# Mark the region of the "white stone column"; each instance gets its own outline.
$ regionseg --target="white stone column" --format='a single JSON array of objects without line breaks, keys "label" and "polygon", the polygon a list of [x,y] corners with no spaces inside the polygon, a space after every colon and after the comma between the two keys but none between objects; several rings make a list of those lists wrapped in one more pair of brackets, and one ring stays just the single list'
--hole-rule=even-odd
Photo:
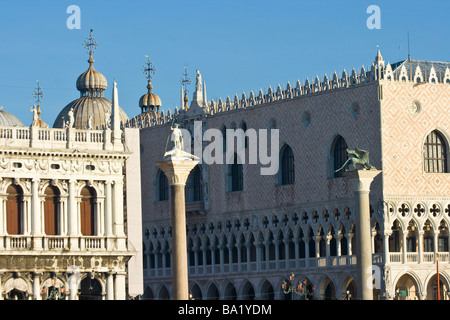
[{"label": "white stone column", "polygon": [[115,300],[125,300],[126,298],[126,273],[124,272],[117,272],[115,276],[114,286],[115,292]]},{"label": "white stone column", "polygon": [[106,300],[114,300],[114,273],[112,272],[108,272],[107,274],[106,293]]},{"label": "white stone column", "polygon": [[112,231],[113,221],[112,216],[112,203],[113,205],[112,198],[112,181],[108,180],[104,182],[105,192],[104,206],[105,214],[105,226],[104,231],[105,229],[106,243],[106,250],[110,250],[114,248],[114,243],[112,239],[111,238],[113,234]]},{"label": "white stone column", "polygon": [[185,160],[180,157],[175,156],[165,161],[157,163],[157,166],[164,172],[167,177],[170,188],[170,198],[172,221],[172,250],[173,254],[172,275],[172,295],[174,300],[188,300],[189,291],[188,282],[187,250],[186,227],[185,192],[185,186],[187,178],[192,169],[197,165],[198,161],[194,160]]},{"label": "white stone column", "polygon": [[40,179],[34,177],[31,181],[31,226],[32,244],[32,248],[36,250],[40,250],[42,249],[41,214],[41,210],[39,198],[38,189]]},{"label": "white stone column", "polygon": [[305,267],[308,268],[309,266],[310,253],[309,252],[309,244],[310,238],[308,237],[303,237],[302,239],[304,243],[305,255]]},{"label": "white stone column", "polygon": [[407,262],[407,243],[406,239],[407,237],[407,233],[408,231],[406,229],[402,229],[402,262],[403,264]]},{"label": "white stone column", "polygon": [[383,251],[384,257],[383,261],[385,265],[386,264],[390,262],[389,245],[389,239],[390,233],[386,231],[385,230],[383,237],[383,247],[384,245]]},{"label": "white stone column", "polygon": [[322,237],[320,235],[316,235],[318,236],[315,236],[315,244],[316,254],[316,258],[320,258],[320,241]]},{"label": "white stone column", "polygon": [[370,170],[357,170],[343,173],[352,185],[355,196],[356,235],[358,243],[357,250],[357,288],[358,298],[364,300],[373,300],[372,275],[372,256],[371,237],[370,214],[370,205],[369,200],[370,186],[373,180],[381,171],[374,169]]},{"label": "white stone column", "polygon": [[71,250],[79,250],[78,236],[79,238],[78,223],[78,214],[77,201],[75,195],[75,188],[76,180],[72,179],[68,181],[68,221],[69,233],[68,231],[69,237],[69,246]]},{"label": "white stone column", "polygon": [[422,263],[423,257],[423,253],[422,255],[423,249],[423,239],[424,231],[422,230],[418,230],[417,235],[418,233],[418,262],[419,264]]},{"label": "white stone column", "polygon": [[114,229],[114,234],[117,238],[116,246],[117,250],[126,250],[126,239],[124,231],[124,219],[123,208],[124,210],[123,201],[124,197],[123,190],[123,180],[115,180],[114,183]]},{"label": "white stone column", "polygon": [[33,274],[33,299],[36,300],[41,300],[40,283],[40,279],[41,273],[36,272],[34,273]]},{"label": "white stone column", "polygon": [[437,229],[438,230],[433,230],[433,240],[434,258],[434,262],[436,262],[438,258],[438,240],[439,230]]},{"label": "white stone column", "polygon": [[347,249],[348,255],[349,257],[353,255],[352,242],[352,241],[354,234],[352,233],[347,233]]}]

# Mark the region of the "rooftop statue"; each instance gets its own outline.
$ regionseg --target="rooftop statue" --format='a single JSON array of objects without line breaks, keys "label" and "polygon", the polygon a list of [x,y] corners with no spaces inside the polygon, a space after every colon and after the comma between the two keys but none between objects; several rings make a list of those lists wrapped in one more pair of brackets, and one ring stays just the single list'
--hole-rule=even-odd
[{"label": "rooftop statue", "polygon": [[[357,148],[353,149],[355,150],[346,149],[347,153],[353,157],[349,157],[342,167],[334,172],[338,172],[345,168],[349,162],[357,171],[356,164],[362,165],[360,166],[367,170],[374,169],[376,168],[369,164],[369,153],[368,151]],[[346,168],[345,171],[349,171]]]}]

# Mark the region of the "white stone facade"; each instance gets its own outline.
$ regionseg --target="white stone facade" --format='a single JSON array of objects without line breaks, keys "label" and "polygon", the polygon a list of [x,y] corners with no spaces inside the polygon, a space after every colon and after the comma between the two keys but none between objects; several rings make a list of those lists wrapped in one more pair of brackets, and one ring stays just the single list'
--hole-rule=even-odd
[{"label": "white stone facade", "polygon": [[[79,299],[126,299],[128,295],[126,285],[128,274],[127,264],[131,258],[136,256],[135,248],[129,246],[125,218],[137,214],[140,218],[140,212],[127,213],[124,204],[127,192],[133,191],[139,193],[140,187],[125,185],[126,172],[136,163],[128,163],[134,143],[140,144],[138,140],[130,141],[126,139],[127,133],[131,136],[136,129],[127,129],[123,131],[99,130],[57,129],[32,126],[23,128],[13,127],[0,127],[1,159],[0,176],[0,299],[47,299],[52,286],[60,289],[64,288],[65,295],[59,298],[72,300]],[[111,143],[113,134],[119,134],[127,143]],[[12,194],[10,190],[17,190],[18,195]],[[91,193],[88,197],[84,189]]]}]

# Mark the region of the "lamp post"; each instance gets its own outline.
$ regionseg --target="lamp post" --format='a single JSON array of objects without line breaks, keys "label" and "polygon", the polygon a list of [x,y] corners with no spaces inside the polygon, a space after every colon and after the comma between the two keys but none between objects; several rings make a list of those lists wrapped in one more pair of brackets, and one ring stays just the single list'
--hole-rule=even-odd
[{"label": "lamp post", "polygon": [[[288,285],[286,281],[283,281],[282,286],[282,287],[284,294],[288,294],[291,293],[291,299],[294,300],[294,293],[303,297],[303,300],[309,300],[307,296],[311,296],[314,294],[315,288],[313,285],[310,290],[308,287],[307,281],[306,277],[303,281],[298,283],[297,286],[292,285]],[[295,273],[291,273],[289,277],[289,281],[290,280],[292,284],[295,278]]]}]

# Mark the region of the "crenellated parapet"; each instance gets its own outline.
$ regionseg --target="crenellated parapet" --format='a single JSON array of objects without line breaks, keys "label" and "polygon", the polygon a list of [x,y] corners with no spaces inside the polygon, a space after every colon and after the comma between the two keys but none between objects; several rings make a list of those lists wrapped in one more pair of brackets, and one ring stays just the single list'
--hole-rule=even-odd
[{"label": "crenellated parapet", "polygon": [[[306,78],[303,82],[298,79],[294,85],[288,81],[285,86],[278,85],[273,89],[270,85],[267,90],[250,91],[249,93],[235,94],[233,98],[229,96],[223,99],[204,101],[202,108],[205,115],[212,115],[231,111],[237,109],[252,108],[276,102],[290,100],[321,93],[345,89],[380,81],[403,82],[413,84],[443,84],[450,85],[450,63],[412,60],[406,60],[392,64],[388,63],[385,65],[380,54],[377,60],[367,69],[363,66],[357,71],[354,67],[349,74],[345,69],[340,75],[336,72],[329,76],[326,74],[322,77],[317,76],[312,79]],[[172,123],[180,117],[189,116],[183,108],[179,110],[176,106],[174,111],[141,114],[131,119],[124,124],[125,127],[145,128]]]}]

